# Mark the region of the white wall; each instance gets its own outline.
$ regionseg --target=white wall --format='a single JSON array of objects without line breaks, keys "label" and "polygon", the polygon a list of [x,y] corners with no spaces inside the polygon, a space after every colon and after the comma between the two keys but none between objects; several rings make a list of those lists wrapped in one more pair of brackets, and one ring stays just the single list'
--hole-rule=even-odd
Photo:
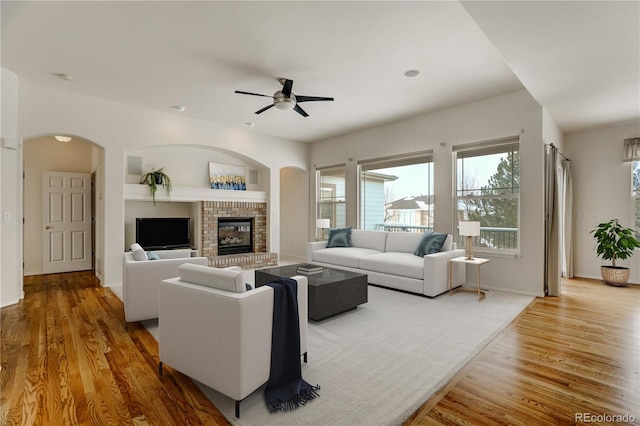
[{"label": "white wall", "polygon": [[22,298],[22,258],[20,254],[22,250],[21,226],[22,208],[19,202],[22,180],[19,172],[22,155],[18,129],[18,83],[17,74],[1,68],[1,78],[0,82],[1,94],[0,112],[1,120],[0,124],[2,143],[0,150],[0,190],[0,222],[0,307],[16,303]]},{"label": "white wall", "polygon": [[104,148],[104,193],[100,192],[100,200],[104,213],[104,253],[100,249],[96,262],[104,268],[102,279],[102,285],[117,285],[121,283],[122,271],[122,249],[124,245],[124,199],[125,153],[130,150],[155,145],[206,145],[253,159],[259,159],[270,172],[265,178],[269,184],[269,207],[271,223],[268,238],[269,250],[278,252],[280,248],[278,220],[280,213],[279,172],[282,167],[296,167],[307,170],[308,145],[304,143],[255,134],[246,129],[227,127],[215,123],[191,119],[175,113],[163,113],[112,101],[85,96],[37,85],[27,81],[21,81],[19,98],[20,138],[33,137],[56,132],[80,136]]},{"label": "white wall", "polygon": [[[280,235],[281,247],[281,255],[291,256],[300,258],[302,262],[306,261],[306,256],[307,236],[309,232],[310,225],[308,212],[305,207],[309,204],[309,194],[308,190],[309,174],[307,171],[295,168],[283,168],[280,173],[281,191],[281,213],[280,217],[281,221],[281,231]],[[315,220],[312,225],[315,226]]]},{"label": "white wall", "polygon": [[92,145],[76,137],[67,143],[58,142],[51,136],[31,139],[23,141],[23,153],[25,161],[24,196],[24,232],[23,236],[24,246],[24,275],[31,275],[42,274],[42,227],[43,221],[42,176],[45,171],[88,173],[92,173]]},{"label": "white wall", "polygon": [[[574,212],[575,276],[600,279],[599,265],[610,264],[595,256],[595,241],[590,231],[600,222],[615,218],[619,219],[621,224],[628,227],[634,227],[634,214],[631,193],[631,163],[622,163],[623,139],[640,136],[640,121],[584,131],[565,135],[565,155],[571,159],[574,188]],[[637,252],[628,262],[618,262],[622,266],[627,266],[631,268],[630,282],[640,283],[640,256]]]},{"label": "white wall", "polygon": [[[518,257],[481,253],[492,261],[483,267],[482,276],[483,286],[539,296],[543,295],[543,235],[544,231],[542,109],[524,89],[516,92],[424,115],[383,126],[360,131],[311,144],[311,164],[321,166],[343,163],[347,163],[347,221],[349,226],[357,227],[357,160],[366,159],[433,149],[435,169],[435,231],[453,232],[454,208],[452,201],[453,182],[452,175],[452,146],[513,136],[520,135],[521,162],[521,249]],[[314,194],[315,174],[311,172],[310,193]],[[475,278],[474,272],[469,270],[468,279],[471,283]],[[314,211],[312,198],[310,202],[310,221]]]}]

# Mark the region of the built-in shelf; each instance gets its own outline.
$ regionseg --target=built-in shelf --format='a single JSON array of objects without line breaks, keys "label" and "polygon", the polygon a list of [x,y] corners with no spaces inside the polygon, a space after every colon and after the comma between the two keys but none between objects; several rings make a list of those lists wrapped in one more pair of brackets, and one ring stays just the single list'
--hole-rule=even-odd
[{"label": "built-in shelf", "polygon": [[[267,202],[267,193],[263,191],[245,191],[223,190],[206,188],[188,187],[173,187],[169,198],[162,187],[156,193],[156,202],[164,202],[168,201],[175,202],[219,201],[259,202]],[[141,184],[124,184],[124,196],[125,200],[141,201],[152,201],[149,191],[149,186]]]}]

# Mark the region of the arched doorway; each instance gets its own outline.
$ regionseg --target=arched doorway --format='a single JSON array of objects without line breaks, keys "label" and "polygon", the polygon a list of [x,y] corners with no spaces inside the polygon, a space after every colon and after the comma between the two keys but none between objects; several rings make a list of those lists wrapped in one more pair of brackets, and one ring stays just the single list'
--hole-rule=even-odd
[{"label": "arched doorway", "polygon": [[[43,186],[43,176],[88,176],[88,192],[90,199],[80,207],[79,213],[89,217],[90,223],[86,241],[90,246],[85,248],[90,257],[89,262],[83,262],[81,267],[71,262],[68,267],[62,263],[57,264],[54,272],[64,272],[81,269],[93,269],[100,279],[102,256],[98,255],[103,251],[103,221],[104,213],[100,203],[95,202],[97,198],[102,196],[104,185],[104,148],[80,136],[68,135],[71,139],[67,141],[56,140],[55,135],[39,135],[23,139],[23,169],[24,173],[23,190],[23,259],[25,276],[42,274],[50,271],[45,266],[43,235],[45,226],[43,217],[45,193]],[[73,256],[78,256],[77,251]]]}]

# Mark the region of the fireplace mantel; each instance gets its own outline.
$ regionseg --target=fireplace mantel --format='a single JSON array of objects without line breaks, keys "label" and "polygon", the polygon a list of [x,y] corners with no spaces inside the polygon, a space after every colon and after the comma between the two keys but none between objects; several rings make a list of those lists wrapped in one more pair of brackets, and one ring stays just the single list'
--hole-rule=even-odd
[{"label": "fireplace mantel", "polygon": [[[173,188],[168,198],[163,188],[159,188],[156,194],[156,201],[186,202],[209,201],[227,201],[250,202],[267,202],[267,193],[263,191],[245,191],[223,190],[195,187],[173,187]],[[141,201],[152,201],[148,186],[143,184],[124,184],[124,196],[125,200]]]}]

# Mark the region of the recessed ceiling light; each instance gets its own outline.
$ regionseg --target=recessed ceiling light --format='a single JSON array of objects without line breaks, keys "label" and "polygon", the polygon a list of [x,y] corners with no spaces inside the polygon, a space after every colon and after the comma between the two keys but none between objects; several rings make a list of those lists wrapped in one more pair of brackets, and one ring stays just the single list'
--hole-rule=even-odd
[{"label": "recessed ceiling light", "polygon": [[254,125],[254,123],[250,122],[245,122],[245,124],[244,122],[245,126],[249,127],[253,127]]},{"label": "recessed ceiling light", "polygon": [[70,75],[62,73],[54,73],[55,76],[65,81],[72,81],[73,79]]},{"label": "recessed ceiling light", "polygon": [[56,140],[57,140],[64,143],[68,142],[72,140],[72,138],[67,136],[54,136]]},{"label": "recessed ceiling light", "polygon": [[405,72],[404,75],[407,77],[415,77],[419,75],[421,73],[417,70],[413,69]]},{"label": "recessed ceiling light", "polygon": [[172,107],[172,108],[180,112],[184,112],[186,109],[186,107],[177,105],[173,106]]}]

